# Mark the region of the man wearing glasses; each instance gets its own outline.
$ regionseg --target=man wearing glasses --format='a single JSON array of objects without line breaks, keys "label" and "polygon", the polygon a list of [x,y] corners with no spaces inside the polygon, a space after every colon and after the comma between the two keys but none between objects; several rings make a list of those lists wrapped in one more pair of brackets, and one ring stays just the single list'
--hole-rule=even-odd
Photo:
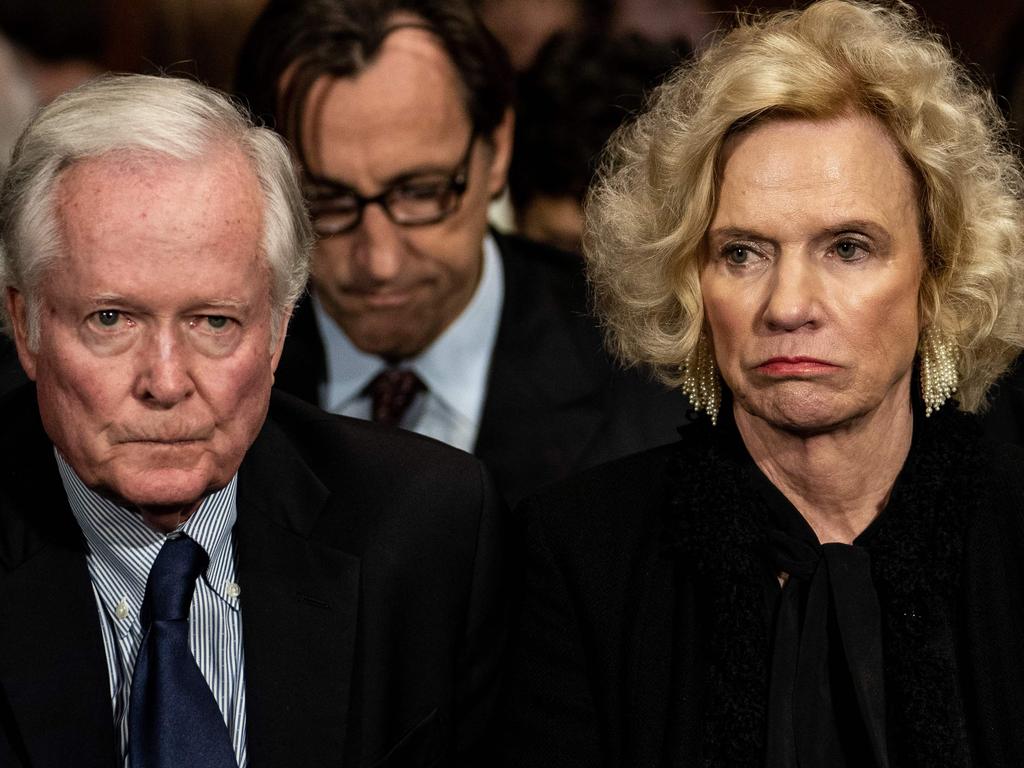
[{"label": "man wearing glasses", "polygon": [[305,190],[317,236],[310,298],[296,310],[276,384],[333,412],[400,425],[474,453],[489,466],[504,496],[512,502],[533,488],[591,464],[673,438],[686,403],[636,376],[617,371],[602,351],[600,334],[586,314],[585,288],[578,259],[487,230],[487,207],[504,188],[512,145],[511,74],[506,57],[464,0],[272,0],[254,27],[242,53],[238,86],[253,108],[288,138],[304,171]]}]

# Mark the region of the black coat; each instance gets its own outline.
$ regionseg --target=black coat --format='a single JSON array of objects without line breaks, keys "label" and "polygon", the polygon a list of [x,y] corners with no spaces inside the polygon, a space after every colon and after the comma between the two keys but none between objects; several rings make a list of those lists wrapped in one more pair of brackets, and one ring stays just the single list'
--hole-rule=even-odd
[{"label": "black coat", "polygon": [[[724,438],[705,422],[685,429],[683,441],[600,467],[523,503],[529,531],[525,605],[513,647],[505,743],[507,766],[651,766],[743,768],[763,765],[770,632],[764,601],[765,580],[775,578],[764,562],[766,528],[763,501],[721,447]],[[889,753],[893,767],[1024,765],[1024,458],[1018,449],[990,445],[977,435],[972,421],[947,407],[929,419],[916,417],[912,449],[868,546],[881,609]]]},{"label": "black coat", "polygon": [[[501,507],[478,461],[435,441],[322,412],[285,395],[274,396],[269,419],[240,466],[235,534],[246,669],[248,756],[253,768],[479,765],[497,687],[507,621]],[[0,766],[18,768],[117,768],[116,745],[108,678],[96,604],[86,564],[86,545],[66,500],[51,446],[39,424],[33,389],[26,387],[0,408]]]},{"label": "black coat", "polygon": [[[674,440],[676,427],[685,421],[688,401],[678,393],[668,392],[636,371],[623,371],[604,353],[601,333],[587,311],[586,290],[579,259],[527,240],[495,234],[504,267],[505,289],[498,333],[493,352],[479,434],[473,453],[487,464],[502,495],[511,502],[542,485],[598,463]],[[313,312],[307,300],[296,309],[276,377],[276,387],[316,404],[319,384],[326,378],[326,359]]]}]

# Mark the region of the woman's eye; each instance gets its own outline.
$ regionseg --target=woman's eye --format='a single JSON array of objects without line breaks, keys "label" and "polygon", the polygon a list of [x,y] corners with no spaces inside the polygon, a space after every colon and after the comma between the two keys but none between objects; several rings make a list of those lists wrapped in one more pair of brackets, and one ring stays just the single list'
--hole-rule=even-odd
[{"label": "woman's eye", "polygon": [[860,258],[863,254],[863,249],[860,244],[854,241],[840,241],[835,246],[836,255],[843,261],[854,261]]},{"label": "woman's eye", "polygon": [[741,246],[736,246],[726,249],[724,254],[725,258],[729,264],[738,265],[745,265],[750,261],[751,253],[749,249]]}]

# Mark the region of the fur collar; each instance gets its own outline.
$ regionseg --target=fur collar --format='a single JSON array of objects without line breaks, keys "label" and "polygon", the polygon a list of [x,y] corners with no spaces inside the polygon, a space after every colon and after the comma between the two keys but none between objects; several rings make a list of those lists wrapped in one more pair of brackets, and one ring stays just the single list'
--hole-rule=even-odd
[{"label": "fur collar", "polygon": [[[966,522],[987,502],[990,493],[983,483],[985,459],[974,422],[948,405],[930,418],[915,412],[913,443],[888,505],[867,543],[882,613],[889,751],[893,766],[967,766],[969,752],[955,650],[956,607]],[[749,460],[730,417],[714,428],[707,420],[689,427],[669,468],[672,493],[663,535],[664,548],[696,583],[708,638],[701,731],[703,766],[760,766],[763,762],[768,680],[769,636],[764,599],[765,580],[771,578],[764,561],[768,513],[742,468]]]}]

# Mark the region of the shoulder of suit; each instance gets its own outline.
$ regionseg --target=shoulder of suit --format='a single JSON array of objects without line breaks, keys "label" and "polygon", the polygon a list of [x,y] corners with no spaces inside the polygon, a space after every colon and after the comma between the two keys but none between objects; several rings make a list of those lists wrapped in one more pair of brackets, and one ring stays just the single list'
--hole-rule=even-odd
[{"label": "shoulder of suit", "polygon": [[284,392],[273,390],[265,433],[271,432],[287,440],[290,449],[295,450],[328,487],[333,486],[337,477],[336,468],[343,466],[347,477],[360,472],[365,477],[386,473],[388,467],[400,466],[409,483],[416,480],[426,483],[458,476],[478,477],[481,471],[480,460],[464,452],[433,439],[403,430],[388,428],[366,421],[329,413]]},{"label": "shoulder of suit", "polygon": [[532,283],[540,290],[548,289],[572,298],[575,302],[584,305],[587,291],[584,262],[580,256],[513,234],[492,233],[501,255],[505,271],[506,282],[517,283]]}]

